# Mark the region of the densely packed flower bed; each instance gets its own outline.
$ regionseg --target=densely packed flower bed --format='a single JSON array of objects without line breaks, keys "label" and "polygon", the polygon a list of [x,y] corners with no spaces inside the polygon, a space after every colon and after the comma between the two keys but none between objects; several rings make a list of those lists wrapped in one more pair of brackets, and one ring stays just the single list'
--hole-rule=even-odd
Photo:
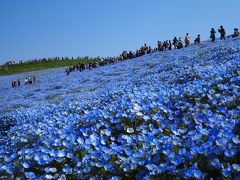
[{"label": "densely packed flower bed", "polygon": [[[66,86],[59,86],[58,82],[50,83],[46,80],[50,76],[46,76],[39,87],[30,87],[28,91],[19,88],[19,99],[6,98],[1,107],[0,124],[0,177],[15,177],[35,179],[78,179],[111,179],[132,178],[141,179],[178,177],[187,179],[222,178],[240,178],[240,63],[240,38],[212,44],[205,44],[175,51],[155,54],[89,72],[78,77],[79,74],[71,77],[61,77],[59,81],[68,82]],[[33,95],[27,98],[23,94],[37,92],[36,88],[41,92],[38,99]],[[48,94],[44,96],[45,89],[42,84],[48,87],[52,85],[55,89],[51,89]],[[5,89],[6,93],[10,95],[13,89]],[[68,96],[69,90],[75,90]],[[57,72],[54,78],[60,76]],[[76,90],[82,88],[83,92]],[[84,75],[89,77],[84,79]],[[8,106],[8,110],[3,108]],[[79,83],[82,79],[83,83]]]}]

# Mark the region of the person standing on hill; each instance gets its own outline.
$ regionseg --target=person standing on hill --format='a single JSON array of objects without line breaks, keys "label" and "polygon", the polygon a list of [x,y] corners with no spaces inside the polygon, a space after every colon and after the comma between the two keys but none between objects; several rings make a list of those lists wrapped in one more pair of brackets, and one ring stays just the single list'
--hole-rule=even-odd
[{"label": "person standing on hill", "polygon": [[187,33],[185,37],[185,47],[188,47],[190,44],[190,37],[188,33]]},{"label": "person standing on hill", "polygon": [[11,84],[14,89],[14,80],[13,81],[12,79]]},{"label": "person standing on hill", "polygon": [[19,79],[18,79],[17,83],[18,81],[18,85],[19,87],[21,83]]},{"label": "person standing on hill", "polygon": [[211,40],[212,38],[212,42],[216,41],[215,40],[215,34],[216,32],[214,28],[211,28],[210,35]]},{"label": "person standing on hill", "polygon": [[226,35],[225,30],[222,25],[221,27],[220,25],[220,29],[218,29],[218,31],[220,34],[221,35],[220,38],[222,41],[224,39],[225,41],[225,33]]},{"label": "person standing on hill", "polygon": [[172,44],[170,39],[169,41],[169,50],[173,49],[172,48]]},{"label": "person standing on hill", "polygon": [[199,34],[195,40],[194,39],[194,44],[200,44],[201,41],[200,36]]},{"label": "person standing on hill", "polygon": [[143,49],[143,54],[147,54],[148,53],[148,49],[149,49],[147,45],[145,43]]},{"label": "person standing on hill", "polygon": [[25,77],[24,82],[25,85],[28,84],[28,79],[26,78]]},{"label": "person standing on hill", "polygon": [[173,40],[173,44],[175,48],[176,50],[177,48],[178,41],[176,37],[175,36]]},{"label": "person standing on hill", "polygon": [[183,42],[181,37],[180,36],[177,44],[177,49],[179,49],[183,48]]}]

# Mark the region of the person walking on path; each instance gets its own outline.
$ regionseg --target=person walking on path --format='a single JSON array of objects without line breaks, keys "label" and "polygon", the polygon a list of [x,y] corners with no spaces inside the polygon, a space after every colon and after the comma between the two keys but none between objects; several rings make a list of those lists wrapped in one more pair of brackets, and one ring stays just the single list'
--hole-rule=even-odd
[{"label": "person walking on path", "polygon": [[215,40],[215,34],[216,32],[214,28],[211,28],[210,35],[211,40],[212,38],[212,42],[216,41]]},{"label": "person walking on path", "polygon": [[220,29],[218,29],[218,31],[220,34],[220,39],[223,40],[224,39],[225,41],[225,33],[226,35],[225,30],[222,25],[221,27],[220,25]]}]

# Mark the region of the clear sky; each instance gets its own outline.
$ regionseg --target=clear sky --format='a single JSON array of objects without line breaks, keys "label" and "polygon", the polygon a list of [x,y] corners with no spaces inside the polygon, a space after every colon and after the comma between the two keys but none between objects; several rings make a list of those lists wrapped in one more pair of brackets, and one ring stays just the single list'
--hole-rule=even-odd
[{"label": "clear sky", "polygon": [[155,48],[157,40],[173,39],[174,36],[180,37],[184,37],[186,32],[190,34],[192,41],[199,32],[204,40],[209,38],[209,33],[211,26],[217,29],[220,25],[224,26],[228,34],[232,32],[234,27],[240,27],[239,14],[240,0],[137,0],[0,0],[0,64],[9,60],[23,60],[37,58],[60,56],[93,56],[117,56],[124,50],[135,50],[145,43]]}]

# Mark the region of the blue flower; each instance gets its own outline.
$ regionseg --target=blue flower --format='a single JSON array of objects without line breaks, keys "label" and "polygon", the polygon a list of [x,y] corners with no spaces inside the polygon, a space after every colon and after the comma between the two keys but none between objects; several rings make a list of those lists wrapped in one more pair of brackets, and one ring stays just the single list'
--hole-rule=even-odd
[{"label": "blue flower", "polygon": [[238,164],[232,164],[233,171],[234,170],[238,172],[240,172],[240,165]]},{"label": "blue flower", "polygon": [[231,167],[232,166],[228,166],[228,167],[222,170],[222,175],[223,173],[224,177],[230,177],[231,175],[231,170],[232,172]]},{"label": "blue flower", "polygon": [[35,179],[36,177],[36,175],[32,172],[25,172],[25,174],[26,178],[31,179]]},{"label": "blue flower", "polygon": [[219,146],[225,146],[227,144],[228,140],[224,138],[221,138],[216,140],[216,144]]},{"label": "blue flower", "polygon": [[89,167],[85,167],[83,170],[84,173],[89,173],[91,170],[91,168]]},{"label": "blue flower", "polygon": [[72,174],[72,168],[70,166],[66,165],[64,165],[64,167],[62,169],[63,172],[67,174]]}]

